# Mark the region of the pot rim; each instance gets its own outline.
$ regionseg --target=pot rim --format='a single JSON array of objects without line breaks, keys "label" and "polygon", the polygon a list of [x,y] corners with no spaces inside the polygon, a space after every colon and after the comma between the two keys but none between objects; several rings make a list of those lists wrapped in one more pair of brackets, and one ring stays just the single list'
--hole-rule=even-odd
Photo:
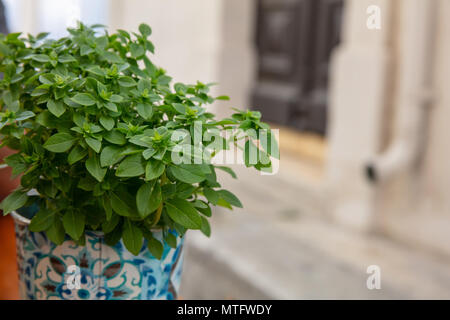
[{"label": "pot rim", "polygon": [[31,220],[23,216],[19,213],[17,211],[13,211],[12,210],[11,215],[15,221],[23,225],[29,225],[31,222]]},{"label": "pot rim", "polygon": [[[31,220],[23,216],[19,213],[16,211],[11,211],[11,213],[10,213],[16,223],[18,223],[22,225],[29,226],[31,222]],[[88,230],[87,231],[100,235],[104,235],[104,231]],[[150,231],[160,231],[163,229],[161,228],[151,228]]]}]

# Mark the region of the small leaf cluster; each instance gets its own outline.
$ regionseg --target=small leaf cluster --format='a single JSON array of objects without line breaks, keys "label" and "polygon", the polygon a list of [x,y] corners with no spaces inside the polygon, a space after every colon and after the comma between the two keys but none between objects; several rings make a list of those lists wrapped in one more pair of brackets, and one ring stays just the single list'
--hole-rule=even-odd
[{"label": "small leaf cluster", "polygon": [[[38,204],[39,210],[31,220],[30,229],[37,232],[43,231],[55,244],[61,244],[68,236],[79,244],[84,244],[86,230],[102,231],[108,244],[113,245],[122,239],[129,252],[138,254],[146,238],[151,253],[161,258],[163,245],[151,234],[154,229],[163,230],[164,241],[174,248],[178,242],[171,229],[183,236],[188,229],[198,229],[209,237],[210,229],[208,219],[211,215],[211,206],[242,207],[241,201],[232,193],[222,188],[217,179],[216,170],[223,170],[235,177],[234,171],[227,167],[214,165],[208,162],[175,164],[170,154],[178,144],[172,138],[173,132],[180,129],[193,133],[196,123],[202,125],[200,130],[237,128],[248,129],[270,128],[260,120],[261,116],[257,111],[238,111],[230,118],[217,121],[205,106],[225,97],[212,97],[209,93],[211,85],[199,82],[192,84],[173,83],[164,70],[154,65],[149,57],[155,50],[149,38],[152,29],[146,24],[139,25],[139,32],[130,33],[122,29],[110,35],[101,25],[87,26],[80,23],[77,28],[68,28],[68,36],[56,40],[48,39],[46,34],[22,36],[19,32],[0,36],[0,70],[3,74],[0,84],[0,133],[2,144],[18,151],[4,160],[13,170],[13,176],[20,176],[20,187],[3,201],[1,206],[5,214],[31,204]],[[224,139],[212,153],[228,148],[237,139]],[[246,141],[246,150],[258,146],[258,133]],[[270,167],[270,161],[253,165],[246,161],[246,165],[261,169]],[[267,158],[271,155],[270,148],[262,145]],[[201,142],[197,147],[203,150],[209,144]],[[36,190],[38,195],[32,195],[29,190]]]}]

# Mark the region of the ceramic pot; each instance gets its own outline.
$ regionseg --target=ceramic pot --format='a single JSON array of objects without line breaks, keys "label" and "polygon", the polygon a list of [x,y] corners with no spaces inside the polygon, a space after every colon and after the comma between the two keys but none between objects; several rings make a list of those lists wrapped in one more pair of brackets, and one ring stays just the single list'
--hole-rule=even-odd
[{"label": "ceramic pot", "polygon": [[[81,246],[68,239],[62,245],[56,245],[47,238],[44,233],[36,232],[31,232],[28,228],[30,221],[21,214],[12,212],[15,222],[18,266],[20,285],[20,294],[22,299],[34,299],[43,300],[52,299],[85,300],[114,300],[135,299],[142,300],[165,299],[169,300],[176,299],[181,277],[183,257],[183,238],[177,237],[178,245],[175,249],[170,247],[164,242],[163,258],[159,260],[152,255],[148,249],[145,240],[139,255],[135,256],[126,249],[122,241],[118,242],[115,246],[110,246],[105,243],[103,234],[99,232],[86,232],[86,246]],[[162,231],[153,231],[154,237],[162,241]]]}]

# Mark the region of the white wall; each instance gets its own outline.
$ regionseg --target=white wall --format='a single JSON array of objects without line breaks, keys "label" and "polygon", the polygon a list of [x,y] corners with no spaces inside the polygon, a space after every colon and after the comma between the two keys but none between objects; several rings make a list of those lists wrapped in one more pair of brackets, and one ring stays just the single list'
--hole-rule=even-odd
[{"label": "white wall", "polygon": [[[386,122],[383,118],[387,104],[388,90],[391,84],[391,50],[389,42],[392,23],[388,14],[393,3],[389,0],[349,0],[345,2],[344,13],[343,40],[333,55],[330,72],[328,143],[326,186],[329,211],[331,216],[341,223],[360,229],[369,229],[373,228],[376,197],[374,190],[367,182],[364,175],[364,167],[367,160],[382,149],[383,141],[383,132]],[[378,5],[382,10],[382,30],[369,30],[366,26],[367,15],[366,8],[370,5]]]},{"label": "white wall", "polygon": [[[434,55],[430,62],[433,81],[431,93],[432,97],[432,103],[427,110],[426,120],[426,126],[421,133],[424,143],[416,168],[406,177],[392,182],[383,192],[384,202],[377,214],[382,217],[381,223],[384,229],[391,237],[398,238],[409,243],[450,255],[450,235],[448,231],[450,227],[450,135],[448,127],[450,116],[450,92],[447,87],[450,80],[450,63],[448,58],[450,54],[450,2],[446,0],[429,0],[436,2],[436,28],[433,35],[435,39],[433,47]],[[405,5],[409,5],[408,0],[403,0]],[[400,52],[397,59],[403,59]]]},{"label": "white wall", "polygon": [[67,35],[66,28],[75,26],[78,20],[88,24],[97,24],[95,23],[106,24],[108,17],[108,0],[97,0],[93,1],[89,0],[3,0],[6,10],[6,15],[9,28],[11,32],[21,32],[35,34],[42,32],[50,32],[52,37],[61,37]]},{"label": "white wall", "polygon": [[[410,99],[419,99],[421,88],[405,94],[404,86],[409,80],[405,75],[411,74],[410,55],[414,53],[415,40],[425,28],[416,32],[410,25],[414,16],[407,16],[408,12],[421,15],[419,11],[409,11],[412,5],[424,4],[419,1],[405,0],[394,1],[384,0],[346,0],[344,40],[334,55],[331,73],[329,147],[327,166],[328,210],[339,222],[366,230],[376,230],[410,245],[450,255],[450,180],[450,136],[449,132],[450,106],[450,92],[448,88],[450,77],[450,3],[446,0],[433,0],[437,6],[432,7],[436,16],[429,21],[430,33],[427,39],[436,38],[429,47],[433,54],[426,62],[433,79],[431,86],[432,104],[404,103]],[[401,106],[413,108],[424,108],[425,112],[421,120],[425,126],[407,132],[416,140],[421,142],[418,155],[412,165],[405,165],[383,182],[371,186],[364,178],[363,170],[368,158],[385,153],[395,140],[400,118],[410,116],[409,112],[399,112]],[[365,24],[367,18],[366,9],[370,4],[378,4],[382,9],[382,29],[374,31],[368,30]]]},{"label": "white wall", "polygon": [[254,61],[253,47],[254,0],[188,0],[109,0],[110,10],[109,26],[112,31],[120,28],[128,30],[136,30],[141,22],[149,23],[153,30],[151,38],[156,48],[153,62],[167,70],[169,75],[173,77],[175,81],[194,83],[198,80],[205,83],[210,82],[219,82],[218,86],[213,87],[213,95],[228,95],[232,98],[230,102],[216,102],[215,107],[220,116],[229,113],[229,106],[244,108],[248,107],[248,99],[252,81]]},{"label": "white wall", "polygon": [[137,31],[139,23],[144,22],[150,25],[153,31],[151,38],[156,48],[155,55],[152,60],[158,65],[164,68],[177,81],[193,83],[198,80],[205,82],[214,82],[218,80],[218,66],[217,61],[220,42],[221,26],[220,16],[222,1],[196,0],[185,1],[175,0],[166,0],[162,1],[148,0],[110,0],[110,20],[109,25],[111,30],[121,29]]}]

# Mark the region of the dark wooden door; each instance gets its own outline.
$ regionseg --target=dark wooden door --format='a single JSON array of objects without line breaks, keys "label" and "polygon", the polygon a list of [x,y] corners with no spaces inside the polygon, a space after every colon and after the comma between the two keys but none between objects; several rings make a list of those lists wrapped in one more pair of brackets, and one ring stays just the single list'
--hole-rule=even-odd
[{"label": "dark wooden door", "polygon": [[258,0],[257,15],[256,40],[258,55],[258,67],[257,82],[252,95],[253,105],[263,112],[264,120],[294,127],[303,131],[310,131],[324,134],[326,129],[328,72],[330,55],[333,48],[339,43],[340,35],[343,0]]}]

